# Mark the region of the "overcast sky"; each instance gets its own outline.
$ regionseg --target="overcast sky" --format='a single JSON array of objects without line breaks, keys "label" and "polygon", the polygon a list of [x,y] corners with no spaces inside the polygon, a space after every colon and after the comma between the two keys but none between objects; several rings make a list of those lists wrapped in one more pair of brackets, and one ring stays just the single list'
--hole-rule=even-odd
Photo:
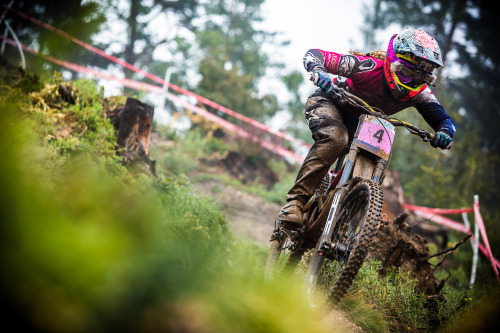
[{"label": "overcast sky", "polygon": [[286,64],[292,68],[303,70],[302,57],[309,48],[317,48],[343,53],[362,44],[360,29],[363,22],[362,7],[373,0],[267,0],[262,7],[262,14],[266,21],[262,24],[263,30],[283,32],[284,37],[292,43],[282,51],[286,51]]},{"label": "overcast sky", "polygon": [[[363,45],[360,29],[363,23],[363,7],[370,5],[373,0],[266,0],[262,7],[262,15],[265,21],[257,27],[270,32],[282,32],[280,40],[290,40],[290,45],[275,50],[266,45],[265,51],[274,56],[273,60],[285,61],[286,71],[297,70],[303,74],[306,80],[307,76],[302,64],[302,58],[309,48],[315,48],[342,53],[346,53],[351,49],[362,51],[359,47]],[[270,91],[277,92],[279,100],[283,102],[283,97],[287,94],[283,85],[272,77],[277,75],[272,71],[268,71],[268,75],[262,80],[259,87],[261,92]],[[301,93],[305,98],[316,88],[311,84],[302,86]]]}]

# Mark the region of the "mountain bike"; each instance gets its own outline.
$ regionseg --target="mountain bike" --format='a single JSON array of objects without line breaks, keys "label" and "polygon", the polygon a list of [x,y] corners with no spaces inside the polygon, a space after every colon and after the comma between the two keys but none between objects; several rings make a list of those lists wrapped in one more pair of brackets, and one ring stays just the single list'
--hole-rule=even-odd
[{"label": "mountain bike", "polygon": [[288,268],[294,268],[306,252],[312,252],[305,276],[304,293],[310,305],[317,306],[326,299],[338,303],[351,285],[366,256],[371,242],[378,228],[383,202],[382,184],[391,156],[391,150],[395,135],[395,126],[404,126],[410,133],[420,136],[425,143],[434,140],[434,134],[408,123],[395,118],[390,118],[381,111],[376,111],[360,98],[335,85],[331,94],[343,101],[363,108],[366,112],[360,116],[357,129],[348,151],[338,158],[333,169],[329,171],[311,200],[304,207],[304,226],[299,230],[289,230],[276,221],[265,269],[266,278],[272,278]]}]

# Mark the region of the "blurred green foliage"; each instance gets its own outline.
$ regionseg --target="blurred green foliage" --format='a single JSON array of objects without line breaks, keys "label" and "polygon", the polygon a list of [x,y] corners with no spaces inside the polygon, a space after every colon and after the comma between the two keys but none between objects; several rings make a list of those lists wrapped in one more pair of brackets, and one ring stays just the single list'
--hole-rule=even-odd
[{"label": "blurred green foliage", "polygon": [[481,296],[477,298],[471,297],[464,298],[462,302],[462,308],[456,314],[453,319],[446,323],[439,332],[446,333],[450,333],[455,332],[459,333],[472,332],[495,332],[500,324],[500,319],[498,315],[498,311],[500,308],[500,291],[497,285],[492,287],[488,287],[481,290]]},{"label": "blurred green foliage", "polygon": [[[315,332],[323,329],[322,313],[307,308],[296,290],[300,290],[295,280],[282,280],[271,283],[262,281],[266,250],[251,243],[239,243],[234,240],[219,207],[208,199],[197,197],[186,181],[173,178],[151,178],[145,175],[130,174],[111,153],[115,144],[108,120],[98,115],[100,92],[87,81],[74,83],[80,91],[78,103],[69,107],[53,96],[50,107],[40,91],[28,96],[21,90],[3,88],[0,97],[1,122],[0,145],[3,156],[0,165],[0,269],[4,310],[2,314],[3,325],[29,331],[60,332],[162,331],[173,332]],[[63,128],[69,129],[63,140],[57,138]]]},{"label": "blurred green foliage", "polygon": [[446,294],[446,301],[435,299],[426,299],[424,293],[420,293],[415,290],[417,281],[411,277],[409,273],[403,274],[398,268],[389,269],[384,276],[379,275],[382,265],[379,261],[369,260],[363,265],[354,281],[353,286],[339,306],[349,313],[353,321],[370,332],[425,332],[436,331],[447,321],[455,318],[456,311],[464,300],[469,298],[463,288],[460,296],[454,297]]}]

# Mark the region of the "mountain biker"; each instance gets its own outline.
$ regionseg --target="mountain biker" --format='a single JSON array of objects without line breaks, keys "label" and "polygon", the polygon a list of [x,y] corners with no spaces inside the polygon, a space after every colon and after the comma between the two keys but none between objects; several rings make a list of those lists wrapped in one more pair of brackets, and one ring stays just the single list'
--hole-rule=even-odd
[{"label": "mountain biker", "polygon": [[[298,173],[295,183],[287,194],[286,203],[277,218],[287,229],[298,229],[303,226],[303,208],[318,187],[334,161],[347,150],[356,130],[360,114],[365,113],[361,109],[329,95],[335,85],[342,88],[366,101],[370,106],[383,110],[385,114],[392,115],[413,105],[437,134],[431,144],[434,148],[450,149],[455,131],[455,124],[442,107],[428,86],[433,84],[436,78],[432,71],[443,66],[440,49],[436,41],[423,31],[407,28],[402,33],[393,35],[388,45],[387,51],[377,51],[365,55],[358,53],[342,54],[315,49],[309,49],[302,60],[306,70],[314,75],[314,82],[319,88],[308,99],[305,106],[305,117],[315,142],[308,153]],[[328,73],[339,76],[332,80]]]}]

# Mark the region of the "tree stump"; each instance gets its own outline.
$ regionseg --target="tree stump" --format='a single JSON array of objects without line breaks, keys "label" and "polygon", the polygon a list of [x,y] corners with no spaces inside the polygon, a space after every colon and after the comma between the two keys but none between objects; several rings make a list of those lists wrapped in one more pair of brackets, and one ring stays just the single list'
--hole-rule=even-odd
[{"label": "tree stump", "polygon": [[123,161],[125,165],[130,166],[136,162],[145,162],[149,167],[151,173],[156,177],[156,161],[149,159],[149,146],[153,122],[154,108],[151,106],[133,98],[127,98],[124,107],[117,107],[113,109],[108,109],[106,113],[117,131],[117,141],[119,146],[122,150]]}]

